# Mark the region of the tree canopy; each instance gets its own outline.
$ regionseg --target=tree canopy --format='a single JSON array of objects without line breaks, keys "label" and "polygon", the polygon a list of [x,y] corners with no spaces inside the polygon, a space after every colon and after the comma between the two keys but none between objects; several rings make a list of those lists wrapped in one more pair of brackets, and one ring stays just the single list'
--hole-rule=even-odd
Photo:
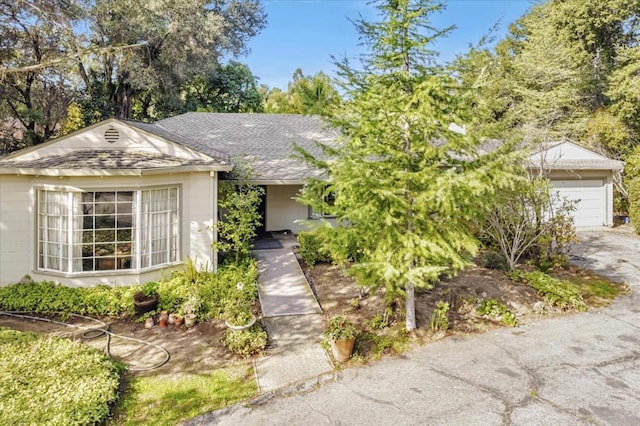
[{"label": "tree canopy", "polygon": [[[0,0],[0,112],[3,118],[2,146],[5,152],[44,141],[56,133],[72,102],[81,109],[84,125],[111,116],[127,119],[151,120],[181,109],[180,100],[185,84],[210,76],[217,71],[224,55],[239,55],[246,52],[246,41],[263,30],[266,17],[258,0],[194,0],[149,2],[141,0],[53,0]],[[224,74],[232,71],[222,68]]]},{"label": "tree canopy", "polygon": [[[414,288],[429,288],[444,274],[450,274],[465,267],[479,246],[472,232],[475,225],[489,208],[494,193],[512,182],[512,175],[508,169],[513,162],[505,159],[501,150],[489,155],[480,155],[478,140],[454,128],[451,123],[466,123],[470,116],[464,88],[442,69],[433,65],[432,41],[448,31],[433,29],[429,18],[443,7],[432,0],[387,0],[376,2],[380,18],[379,22],[357,21],[356,26],[365,43],[370,49],[357,69],[344,62],[339,64],[342,88],[346,99],[328,120],[343,134],[338,147],[326,146],[327,161],[318,161],[301,150],[303,156],[326,170],[329,181],[311,180],[301,199],[317,210],[336,215],[337,227],[322,228],[319,232],[331,232],[333,236],[324,240],[337,258],[347,258],[345,239],[354,239],[361,254],[348,270],[361,284],[372,288],[385,287],[387,297],[404,299],[406,310],[406,329],[416,329],[414,301]],[[334,202],[328,204],[320,194],[334,193]]]}]

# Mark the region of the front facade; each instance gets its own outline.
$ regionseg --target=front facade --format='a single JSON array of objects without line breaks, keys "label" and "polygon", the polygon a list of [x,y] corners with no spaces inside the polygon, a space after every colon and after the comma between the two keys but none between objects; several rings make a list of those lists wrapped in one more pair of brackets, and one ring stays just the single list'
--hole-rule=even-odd
[{"label": "front facade", "polygon": [[[250,181],[266,189],[260,212],[263,217],[262,230],[299,232],[317,224],[322,215],[297,202],[297,197],[308,177],[319,177],[318,172],[293,156],[297,145],[316,156],[322,155],[317,143],[331,143],[339,136],[317,117],[295,115],[188,113],[149,124],[110,119],[77,132],[0,159],[0,286],[16,282],[28,273],[35,281],[50,280],[73,286],[126,285],[156,280],[167,275],[189,256],[202,268],[216,269],[217,257],[213,246],[216,236],[214,225],[219,218],[217,194],[219,179],[227,178],[235,161],[243,160],[256,171]],[[569,143],[548,145],[531,155],[529,167],[534,171],[542,167],[561,194],[577,201],[576,226],[612,225],[613,174],[621,169],[621,164]]]},{"label": "front facade", "polygon": [[73,286],[108,285],[126,285],[159,279],[189,255],[203,267],[213,269],[218,262],[212,244],[216,237],[213,227],[217,213],[217,182],[219,173],[231,170],[231,166],[226,159],[209,157],[135,128],[116,120],[108,120],[80,132],[0,160],[0,284],[5,285],[20,280],[26,273],[36,280],[50,280]]}]

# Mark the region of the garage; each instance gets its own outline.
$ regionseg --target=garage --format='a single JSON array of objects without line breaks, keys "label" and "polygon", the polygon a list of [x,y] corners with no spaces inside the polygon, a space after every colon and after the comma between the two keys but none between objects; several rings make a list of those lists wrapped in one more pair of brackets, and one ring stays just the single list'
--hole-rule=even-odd
[{"label": "garage", "polygon": [[595,179],[586,179],[584,180],[552,180],[551,183],[561,199],[567,199],[575,202],[576,209],[573,213],[574,219],[574,223],[576,227],[585,227],[602,226],[608,223],[607,212],[607,208],[606,188],[603,180]]},{"label": "garage", "polygon": [[557,190],[561,198],[565,198],[576,201],[576,209],[573,213],[575,227],[613,226],[613,183],[615,178],[623,170],[623,163],[606,157],[588,149],[568,141],[560,142],[539,144],[532,151],[529,158],[528,167],[533,176],[541,174],[549,178],[553,187]]}]

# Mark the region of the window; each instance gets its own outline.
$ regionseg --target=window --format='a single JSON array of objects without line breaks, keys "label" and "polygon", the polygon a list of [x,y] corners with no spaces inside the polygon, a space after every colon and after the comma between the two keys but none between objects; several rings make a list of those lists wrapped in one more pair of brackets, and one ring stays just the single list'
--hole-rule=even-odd
[{"label": "window", "polygon": [[64,272],[68,273],[141,269],[178,261],[179,233],[179,218],[178,187],[131,191],[74,192],[38,190],[38,269]]},{"label": "window", "polygon": [[[309,210],[309,216],[311,219],[326,218],[332,218],[336,216],[328,212],[319,212],[310,207]],[[335,203],[335,194],[332,190],[322,196],[325,206],[333,207]]]}]

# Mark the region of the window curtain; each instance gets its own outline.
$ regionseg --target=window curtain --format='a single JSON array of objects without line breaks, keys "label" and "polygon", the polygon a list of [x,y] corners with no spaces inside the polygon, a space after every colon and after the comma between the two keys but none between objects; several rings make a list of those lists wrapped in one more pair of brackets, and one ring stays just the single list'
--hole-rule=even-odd
[{"label": "window curtain", "polygon": [[63,214],[66,215],[65,202],[65,198],[66,194],[60,192],[48,191],[41,191],[43,202],[41,208],[41,225],[42,229],[41,248],[43,256],[43,267],[46,269],[61,271],[61,267],[63,252],[64,231],[63,226]]},{"label": "window curtain", "polygon": [[176,188],[148,190],[142,191],[141,238],[142,268],[171,262],[177,260],[178,205]]}]

